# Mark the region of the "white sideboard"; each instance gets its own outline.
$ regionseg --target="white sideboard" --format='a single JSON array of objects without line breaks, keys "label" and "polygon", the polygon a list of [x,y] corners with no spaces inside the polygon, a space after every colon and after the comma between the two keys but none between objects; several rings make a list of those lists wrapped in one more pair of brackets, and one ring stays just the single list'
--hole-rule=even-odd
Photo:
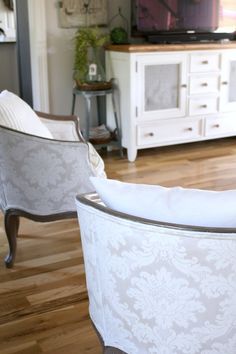
[{"label": "white sideboard", "polygon": [[[117,91],[120,107],[122,142],[122,146],[126,148],[129,161],[135,161],[139,149],[197,141],[236,135],[236,43],[203,43],[205,44],[167,45],[110,45],[106,51],[106,66],[108,78],[114,78],[117,85]],[[107,118],[108,125],[113,128],[114,124],[108,101]]]}]

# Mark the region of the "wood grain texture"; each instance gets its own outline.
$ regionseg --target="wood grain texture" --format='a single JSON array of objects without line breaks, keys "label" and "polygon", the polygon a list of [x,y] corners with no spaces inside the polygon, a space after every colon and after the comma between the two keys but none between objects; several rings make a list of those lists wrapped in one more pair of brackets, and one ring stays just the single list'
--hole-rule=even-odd
[{"label": "wood grain texture", "polygon": [[106,50],[111,51],[130,53],[154,52],[158,52],[162,51],[167,52],[172,51],[205,50],[213,50],[232,49],[236,49],[236,41],[230,42],[222,42],[200,43],[192,43],[170,44],[124,44],[120,45],[112,44],[106,46]]},{"label": "wood grain texture", "polygon": [[[4,257],[7,252],[7,242],[3,227],[3,217],[0,213],[0,255],[1,259],[0,272],[0,354],[36,354],[40,353],[55,354],[101,354],[101,347],[90,321],[88,313],[88,303],[85,280],[83,260],[78,224],[76,219],[70,219],[56,222],[38,223],[24,219],[21,220],[19,233],[17,258],[13,269],[6,269],[4,263]],[[173,186],[180,185],[184,187],[219,190],[236,189],[236,138],[218,140],[143,150],[139,152],[137,159],[133,164],[126,159],[121,159],[118,151],[102,153],[108,177],[129,182],[160,184],[164,186]]]}]

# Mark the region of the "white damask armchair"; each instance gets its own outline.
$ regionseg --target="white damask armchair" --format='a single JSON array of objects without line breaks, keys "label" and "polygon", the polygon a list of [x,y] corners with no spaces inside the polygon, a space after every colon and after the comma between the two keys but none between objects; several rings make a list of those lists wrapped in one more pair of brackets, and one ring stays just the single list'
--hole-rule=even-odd
[{"label": "white damask armchair", "polygon": [[151,354],[236,354],[236,229],[196,227],[182,225],[162,223],[132,216],[109,209],[100,203],[96,193],[77,197],[77,208],[81,233],[86,273],[86,277],[89,299],[89,310],[92,321],[103,343],[104,353]]},{"label": "white damask armchair", "polygon": [[53,139],[45,138],[28,134],[2,126],[0,126],[0,208],[4,214],[5,229],[9,245],[9,253],[5,260],[6,267],[12,267],[15,259],[20,216],[26,217],[32,220],[41,222],[76,217],[76,209],[74,200],[77,193],[89,192],[93,190],[89,176],[101,175],[105,176],[103,162],[93,147],[85,142],[79,131],[78,118],[74,116],[57,116],[36,112],[53,135]]}]

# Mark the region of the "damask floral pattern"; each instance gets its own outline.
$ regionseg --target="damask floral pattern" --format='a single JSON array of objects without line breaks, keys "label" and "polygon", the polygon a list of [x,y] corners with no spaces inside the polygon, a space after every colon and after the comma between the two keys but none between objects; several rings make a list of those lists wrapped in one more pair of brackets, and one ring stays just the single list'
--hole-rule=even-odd
[{"label": "damask floral pattern", "polygon": [[236,354],[236,233],[214,233],[203,231],[186,230],[166,228],[151,224],[132,221],[127,218],[113,216],[78,201],[78,212],[81,231],[86,269],[93,274],[86,273],[89,296],[92,301],[90,308],[90,314],[92,319],[107,345],[116,347],[129,354]]},{"label": "damask floral pattern", "polygon": [[[215,265],[216,269],[223,269],[227,267],[232,267],[230,266],[236,267],[235,259],[236,249],[236,243],[233,241],[226,242],[223,244],[219,241],[218,241],[214,243],[209,251],[207,258],[209,261],[213,261]],[[200,244],[200,247],[204,249],[207,245],[205,247],[205,243],[203,240]]]},{"label": "damask floral pattern", "polygon": [[143,319],[154,319],[159,326],[164,329],[172,328],[174,323],[181,327],[187,328],[190,322],[196,322],[196,318],[195,313],[204,312],[205,308],[197,299],[200,295],[199,290],[189,287],[189,282],[184,279],[173,278],[170,272],[167,272],[165,268],[162,268],[156,271],[153,275],[145,272],[141,272],[138,278],[132,278],[131,282],[132,286],[127,292],[130,297],[134,299],[134,308],[139,311]]},{"label": "damask floral pattern", "polygon": [[23,210],[32,214],[41,215],[55,214],[68,211],[75,211],[75,196],[78,194],[93,191],[93,187],[89,180],[89,176],[94,176],[95,172],[89,160],[89,150],[88,145],[82,142],[63,142],[35,137],[1,128],[0,129],[0,206],[3,210],[13,208],[17,208]]}]

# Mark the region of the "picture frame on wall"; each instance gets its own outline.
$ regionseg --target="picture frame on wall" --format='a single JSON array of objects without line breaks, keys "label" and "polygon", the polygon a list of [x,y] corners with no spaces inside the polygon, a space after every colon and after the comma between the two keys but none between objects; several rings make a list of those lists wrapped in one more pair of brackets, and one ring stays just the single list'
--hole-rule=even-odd
[{"label": "picture frame on wall", "polygon": [[60,0],[59,3],[59,21],[60,27],[65,28],[72,28],[88,26],[106,26],[108,21],[108,11],[107,0]]}]

